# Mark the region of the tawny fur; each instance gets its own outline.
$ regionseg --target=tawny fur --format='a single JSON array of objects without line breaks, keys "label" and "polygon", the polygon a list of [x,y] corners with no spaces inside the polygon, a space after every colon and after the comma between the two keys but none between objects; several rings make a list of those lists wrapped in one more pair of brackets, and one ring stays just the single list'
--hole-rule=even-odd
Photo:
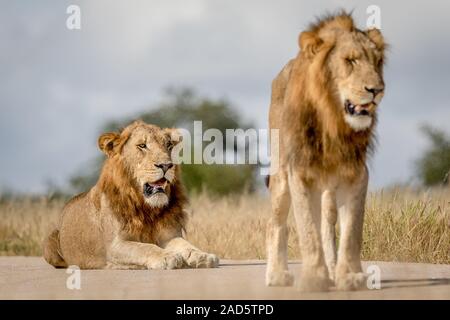
[{"label": "tawny fur", "polygon": [[[215,255],[203,252],[185,240],[182,234],[186,221],[185,207],[187,200],[180,179],[180,169],[175,164],[165,172],[155,165],[171,162],[170,148],[177,143],[178,136],[175,129],[163,129],[138,121],[131,124],[120,133],[104,133],[99,139],[99,147],[107,156],[97,184],[89,191],[73,198],[64,207],[59,227],[51,233],[44,243],[44,259],[55,267],[66,267],[72,264],[84,269],[112,268],[117,269],[167,269],[185,267],[216,267],[219,261]],[[143,183],[153,183],[165,178],[164,194],[159,193],[146,199],[143,192]],[[167,199],[167,203],[155,202],[151,199]]]},{"label": "tawny fur", "polygon": [[[272,206],[272,214],[267,231],[268,263],[266,277],[266,285],[291,285],[294,280],[287,267],[287,232],[286,221],[291,205],[295,216],[300,242],[303,264],[299,286],[305,291],[324,291],[334,284],[341,290],[355,289],[363,284],[364,279],[359,258],[365,197],[368,178],[366,163],[367,157],[373,149],[374,129],[376,122],[376,108],[383,95],[384,85],[382,74],[385,44],[379,30],[360,31],[355,27],[351,16],[344,12],[321,19],[300,35],[299,42],[301,49],[297,57],[289,61],[272,83],[272,98],[269,116],[270,129],[279,129],[279,171],[270,177],[270,187]],[[367,111],[367,116],[354,116],[347,113],[345,106],[347,100]],[[338,213],[341,226],[341,238],[339,252],[336,256],[335,229]]]}]

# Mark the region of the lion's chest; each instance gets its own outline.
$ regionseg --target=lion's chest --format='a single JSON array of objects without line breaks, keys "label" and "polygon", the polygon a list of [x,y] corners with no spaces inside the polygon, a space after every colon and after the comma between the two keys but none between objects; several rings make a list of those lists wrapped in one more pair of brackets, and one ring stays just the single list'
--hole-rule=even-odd
[{"label": "lion's chest", "polygon": [[177,236],[181,234],[181,228],[175,226],[167,221],[163,218],[159,219],[152,219],[154,220],[147,219],[136,219],[133,221],[127,221],[123,226],[122,231],[126,236],[129,240],[134,241],[146,243],[150,243],[160,245]]}]

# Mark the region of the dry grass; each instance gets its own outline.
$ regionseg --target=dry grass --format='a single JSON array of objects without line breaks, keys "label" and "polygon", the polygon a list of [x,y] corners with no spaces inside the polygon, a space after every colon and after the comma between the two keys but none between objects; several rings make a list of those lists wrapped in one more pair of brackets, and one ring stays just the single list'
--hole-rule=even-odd
[{"label": "dry grass", "polygon": [[[435,190],[428,192],[418,192],[406,189],[371,194],[368,198],[364,231],[364,240],[362,256],[364,260],[381,260],[438,263],[450,264],[450,190]],[[239,259],[265,259],[265,226],[270,211],[268,197],[255,195],[235,196],[215,198],[202,194],[191,198],[193,213],[187,228],[188,239],[204,250],[216,253],[222,258]],[[48,201],[44,199],[38,201],[17,201],[0,203],[0,255],[41,255],[40,245],[45,235],[56,223],[63,204],[61,201]],[[292,214],[289,221],[290,236],[289,241],[289,258],[300,258]]]},{"label": "dry grass", "polygon": [[4,201],[0,202],[0,255],[42,255],[41,244],[44,238],[52,227],[56,226],[60,211],[64,204],[62,201],[49,201],[44,198],[40,200],[35,200],[27,199],[19,201]]}]

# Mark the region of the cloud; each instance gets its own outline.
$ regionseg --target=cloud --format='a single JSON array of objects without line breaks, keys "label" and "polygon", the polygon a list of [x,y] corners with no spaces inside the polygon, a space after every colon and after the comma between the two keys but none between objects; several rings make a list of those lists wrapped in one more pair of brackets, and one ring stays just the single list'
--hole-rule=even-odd
[{"label": "cloud", "polygon": [[[264,129],[267,125],[271,81],[287,61],[297,55],[297,36],[317,15],[342,7],[353,10],[359,25],[364,26],[366,17],[365,9],[371,1],[245,1],[239,2],[198,0],[188,1],[102,1],[42,1],[35,3],[8,2],[1,7],[0,18],[6,28],[1,29],[0,58],[2,62],[0,77],[0,135],[2,139],[2,155],[0,159],[0,185],[24,191],[43,191],[47,179],[63,184],[71,174],[82,169],[96,153],[96,138],[105,120],[141,111],[158,101],[162,88],[168,85],[190,86],[211,97],[228,97],[245,117]],[[378,133],[380,142],[377,153],[372,161],[372,185],[378,187],[410,178],[413,174],[411,164],[424,148],[425,143],[418,130],[419,124],[426,122],[448,128],[450,92],[447,88],[450,81],[450,44],[444,40],[450,24],[447,17],[450,3],[434,1],[426,3],[421,1],[404,2],[378,1],[381,11],[383,32],[391,47],[386,73],[387,93],[382,105]],[[66,9],[69,4],[79,4],[82,12],[82,30],[70,31],[65,27]]]}]

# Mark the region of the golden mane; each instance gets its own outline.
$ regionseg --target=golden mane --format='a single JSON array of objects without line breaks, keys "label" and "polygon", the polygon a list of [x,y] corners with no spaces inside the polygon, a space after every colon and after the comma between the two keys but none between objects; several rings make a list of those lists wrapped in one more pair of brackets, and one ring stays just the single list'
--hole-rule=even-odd
[{"label": "golden mane", "polygon": [[160,208],[156,208],[152,207],[145,202],[142,192],[134,185],[133,181],[119,157],[116,157],[106,160],[98,184],[98,196],[96,200],[96,206],[100,205],[100,195],[103,193],[108,201],[110,207],[117,219],[121,222],[122,228],[126,233],[131,235],[137,240],[145,242],[155,243],[156,240],[154,236],[161,230],[170,227],[180,227],[184,229],[186,221],[186,215],[182,207],[188,202],[182,186],[178,178],[171,186],[171,193],[169,203],[166,207]]},{"label": "golden mane", "polygon": [[318,33],[321,29],[328,28],[338,28],[343,29],[349,31],[353,31],[355,28],[353,20],[351,13],[342,10],[337,13],[328,13],[317,18],[316,21],[310,24],[306,31],[314,32]]}]

